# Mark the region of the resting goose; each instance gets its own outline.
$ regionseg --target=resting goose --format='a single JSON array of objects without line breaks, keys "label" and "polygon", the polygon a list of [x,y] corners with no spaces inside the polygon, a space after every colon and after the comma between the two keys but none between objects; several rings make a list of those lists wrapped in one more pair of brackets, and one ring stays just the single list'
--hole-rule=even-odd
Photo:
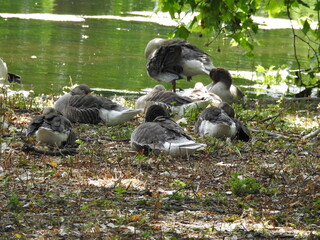
[{"label": "resting goose", "polygon": [[234,119],[234,109],[227,103],[223,102],[217,107],[210,107],[205,109],[201,114],[195,125],[195,133],[200,135],[202,137],[213,137],[225,139],[227,138],[234,139],[238,139],[244,141],[249,141],[251,137],[248,129],[243,124],[240,120]]},{"label": "resting goose", "polygon": [[67,118],[72,122],[96,124],[100,122],[103,122],[108,125],[118,125],[130,120],[135,116],[143,111],[139,109],[129,109],[121,106],[113,102],[109,99],[101,96],[95,95],[91,95],[91,90],[86,84],[81,84],[74,88],[71,92],[66,94],[58,99],[54,106],[55,109],[63,114]]},{"label": "resting goose", "polygon": [[230,104],[234,103],[237,99],[243,98],[244,95],[239,88],[232,84],[232,79],[231,75],[228,70],[227,70],[223,68],[215,68],[210,71],[210,76],[213,81],[213,82],[206,86],[207,90],[210,92],[217,94],[222,100],[222,101],[226,102]]},{"label": "resting goose", "polygon": [[183,157],[187,156],[200,149],[207,145],[199,143],[197,143],[189,136],[184,132],[183,128],[179,126],[176,122],[168,118],[168,114],[162,106],[158,105],[152,105],[147,110],[145,118],[145,122],[140,125],[132,132],[131,139],[131,145],[134,150],[139,152],[142,151],[147,154],[152,150],[156,153],[162,152],[170,155],[174,157]]},{"label": "resting goose", "polygon": [[186,76],[188,81],[195,75],[209,75],[210,71],[214,68],[212,61],[207,54],[195,46],[184,40],[178,39],[170,39],[154,38],[147,45],[144,53],[147,60],[147,72],[149,76],[161,82],[172,83],[173,91],[176,92],[176,80],[182,79],[182,75]]},{"label": "resting goose", "polygon": [[220,97],[216,94],[208,91],[202,82],[197,82],[194,87],[195,88],[186,89],[182,92],[181,93],[182,96],[191,98],[193,101],[208,100],[210,101],[212,106],[218,106],[222,101]]},{"label": "resting goose", "polygon": [[146,106],[148,102],[155,103],[162,103],[168,106],[168,107],[173,113],[177,113],[180,116],[192,109],[198,108],[200,109],[204,109],[210,102],[210,100],[206,100],[194,101],[191,98],[179,95],[175,92],[167,91],[163,85],[156,85],[152,90],[151,92],[137,99],[135,106],[136,109],[144,109]]},{"label": "resting goose", "polygon": [[65,145],[73,145],[75,141],[76,137],[75,133],[72,129],[72,125],[70,121],[66,118],[60,114],[53,108],[47,108],[43,110],[43,115],[35,117],[30,123],[27,130],[27,136],[36,135],[36,140],[42,144],[46,144],[50,146],[61,147]]},{"label": "resting goose", "polygon": [[20,76],[12,73],[8,73],[8,71],[6,63],[0,58],[0,81],[6,81],[6,80],[11,83],[13,82],[20,83],[21,83],[20,78]]}]

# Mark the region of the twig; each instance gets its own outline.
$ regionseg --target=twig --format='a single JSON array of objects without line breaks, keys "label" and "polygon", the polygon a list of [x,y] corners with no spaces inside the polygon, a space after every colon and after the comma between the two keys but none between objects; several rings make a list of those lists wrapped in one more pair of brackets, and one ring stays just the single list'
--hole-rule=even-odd
[{"label": "twig", "polygon": [[256,116],[257,118],[257,114],[254,114],[254,115],[247,120],[248,121],[252,121]]},{"label": "twig", "polygon": [[302,140],[307,140],[305,139],[311,138],[318,135],[320,132],[320,128],[318,128],[318,129],[302,137]]},{"label": "twig", "polygon": [[169,200],[173,199],[174,196],[179,192],[183,190],[189,189],[192,187],[189,185],[182,187],[178,189],[173,193],[169,199]]},{"label": "twig", "polygon": [[77,151],[73,148],[59,149],[61,150],[56,151],[44,150],[38,149],[32,145],[30,144],[24,144],[22,148],[22,151],[27,152],[34,152],[34,153],[42,155],[57,156],[73,155],[77,154]]},{"label": "twig", "polygon": [[266,130],[250,129],[250,131],[257,133],[262,133],[275,137],[280,138],[284,138],[288,139],[289,137],[282,134],[273,132]]},{"label": "twig", "polygon": [[275,119],[279,116],[280,116],[281,113],[278,113],[278,114],[268,117],[262,120],[261,121],[261,122],[265,122],[271,119],[275,118]]},{"label": "twig", "polygon": [[104,140],[118,142],[130,142],[130,139],[128,138],[119,139],[115,139],[108,137],[101,137],[97,138],[80,138],[78,139],[85,142],[89,142],[99,140]]},{"label": "twig", "polygon": [[291,28],[293,36],[293,40],[294,54],[295,59],[299,70],[298,75],[298,77],[300,81],[300,83],[302,82],[301,73],[301,67],[300,62],[297,55],[296,42],[297,35],[296,34],[293,26],[292,21],[290,10],[289,8],[290,8],[288,4],[287,6],[287,14],[289,21],[290,19]]}]

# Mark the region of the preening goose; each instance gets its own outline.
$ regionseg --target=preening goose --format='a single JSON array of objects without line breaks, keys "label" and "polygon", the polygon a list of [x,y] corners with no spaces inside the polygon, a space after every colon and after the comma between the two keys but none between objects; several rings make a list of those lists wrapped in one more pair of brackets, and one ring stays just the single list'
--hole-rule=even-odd
[{"label": "preening goose", "polygon": [[244,141],[249,141],[251,137],[249,130],[246,127],[240,120],[234,119],[234,109],[227,103],[223,102],[217,107],[210,107],[205,109],[200,115],[195,125],[195,133],[200,135],[202,137],[213,137],[225,139],[227,138],[234,139],[238,139]]},{"label": "preening goose", "polygon": [[156,153],[165,153],[170,155],[174,157],[183,157],[187,156],[191,154],[197,150],[201,149],[206,146],[205,144],[197,143],[189,136],[184,132],[183,128],[179,126],[176,122],[168,118],[168,114],[162,106],[158,105],[152,105],[147,110],[145,118],[145,122],[140,125],[132,132],[131,141],[131,145],[134,150],[139,152],[142,151],[147,155],[150,151],[154,151]]},{"label": "preening goose", "polygon": [[75,133],[72,129],[72,125],[70,121],[66,118],[60,114],[53,108],[47,108],[43,110],[43,115],[35,117],[30,123],[27,130],[27,136],[36,135],[36,140],[42,144],[46,144],[50,146],[61,147],[65,145],[73,145],[75,141],[76,137]]},{"label": "preening goose", "polygon": [[123,107],[115,103],[111,100],[107,98],[101,96],[95,95],[90,95],[91,90],[86,84],[81,84],[73,89],[71,92],[66,94],[58,99],[54,106],[55,109],[60,112],[72,122],[97,124],[95,123],[103,122],[108,125],[118,125],[130,120],[143,111],[139,109],[131,109]]},{"label": "preening goose", "polygon": [[8,73],[8,69],[6,64],[0,57],[0,81],[6,81],[6,80],[11,83],[13,82],[20,83],[21,83],[20,78],[20,76],[12,73]]},{"label": "preening goose", "polygon": [[206,86],[207,90],[210,92],[217,94],[222,100],[222,101],[226,102],[230,104],[234,103],[237,99],[243,98],[244,94],[242,92],[239,88],[232,84],[232,79],[231,75],[228,70],[227,70],[223,68],[215,68],[210,71],[210,76],[213,81],[213,82]]},{"label": "preening goose", "polygon": [[162,103],[168,106],[168,107],[172,112],[177,114],[180,116],[194,108],[204,109],[210,102],[210,100],[205,100],[193,101],[191,98],[179,95],[176,93],[171,91],[167,91],[163,85],[156,85],[152,90],[151,92],[137,99],[135,106],[136,109],[144,109],[146,106],[148,102],[155,103]]},{"label": "preening goose", "polygon": [[147,45],[144,53],[147,60],[147,71],[148,75],[156,80],[168,83],[171,81],[174,93],[176,90],[176,80],[182,79],[182,75],[186,76],[188,81],[191,80],[192,76],[199,75],[209,75],[210,71],[214,68],[212,61],[207,54],[195,46],[184,40],[178,39],[170,39],[154,38]]}]

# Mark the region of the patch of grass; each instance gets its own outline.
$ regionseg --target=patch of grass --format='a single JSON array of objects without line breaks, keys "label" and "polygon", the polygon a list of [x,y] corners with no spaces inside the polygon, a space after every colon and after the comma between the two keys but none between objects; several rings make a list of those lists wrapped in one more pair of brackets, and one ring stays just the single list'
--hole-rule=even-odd
[{"label": "patch of grass", "polygon": [[243,178],[239,173],[235,173],[233,174],[232,174],[230,179],[229,179],[228,183],[231,187],[232,193],[238,196],[246,196],[246,195],[259,193],[259,192],[261,188],[261,183],[257,181],[254,177],[249,177]]},{"label": "patch of grass", "polygon": [[317,200],[312,203],[303,207],[303,213],[304,211],[303,219],[306,223],[310,224],[314,224],[319,226],[320,224],[320,200]]}]

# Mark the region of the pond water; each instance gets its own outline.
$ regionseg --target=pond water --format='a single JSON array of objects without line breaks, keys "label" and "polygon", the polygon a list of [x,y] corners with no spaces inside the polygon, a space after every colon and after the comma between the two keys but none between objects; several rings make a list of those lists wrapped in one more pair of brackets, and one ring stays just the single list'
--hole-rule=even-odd
[{"label": "pond water", "polygon": [[[66,1],[62,0],[44,0],[40,1],[32,0],[1,0],[0,7],[0,56],[7,64],[10,72],[20,75],[23,82],[22,87],[27,90],[32,89],[37,93],[61,93],[62,86],[68,86],[72,83],[85,83],[94,88],[139,91],[145,88],[150,88],[158,83],[148,76],[145,67],[144,49],[149,40],[156,37],[166,37],[172,26],[167,26],[152,22],[150,17],[140,17],[146,12],[152,12],[155,7],[155,2],[147,0],[97,0],[93,1],[83,0]],[[293,68],[296,68],[293,52],[291,29],[275,29],[273,30],[261,30],[257,39],[263,41],[263,45],[256,47],[254,59],[247,59],[240,48],[232,47],[222,39],[218,39],[209,46],[205,46],[209,39],[195,35],[191,36],[188,40],[211,55],[215,66],[221,66],[233,71],[253,71],[258,64],[268,67],[272,65],[293,64]],[[208,84],[211,80],[205,76],[196,76],[190,83],[184,80],[178,81],[178,87],[183,88],[193,87],[195,82],[200,81]],[[306,60],[303,56],[307,50],[304,46],[298,46],[298,52],[302,60],[302,68],[306,67]],[[244,82],[235,82],[239,85],[252,83]],[[171,85],[166,85],[169,89]]]}]

